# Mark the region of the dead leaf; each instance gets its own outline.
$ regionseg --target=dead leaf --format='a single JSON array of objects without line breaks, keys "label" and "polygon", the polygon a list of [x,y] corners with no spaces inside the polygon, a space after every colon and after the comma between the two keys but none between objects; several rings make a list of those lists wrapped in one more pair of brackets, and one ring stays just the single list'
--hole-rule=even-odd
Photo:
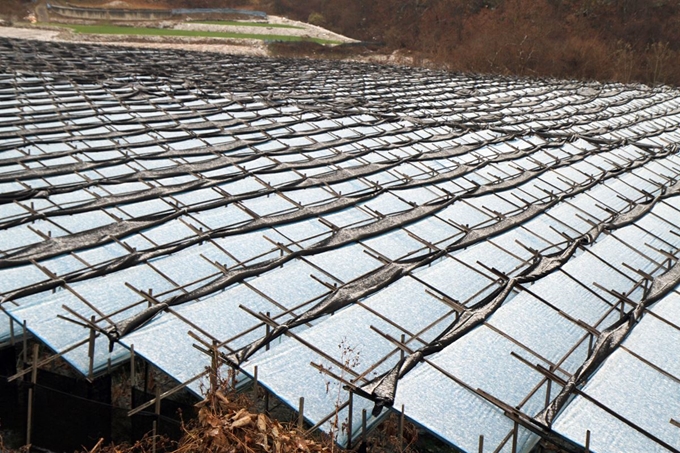
[{"label": "dead leaf", "polygon": [[237,420],[232,424],[231,428],[234,429],[243,427],[249,425],[252,421],[251,415],[247,415]]},{"label": "dead leaf", "polygon": [[266,419],[264,415],[262,414],[258,414],[257,423],[257,427],[260,432],[265,432],[267,429]]},{"label": "dead leaf", "polygon": [[234,415],[230,418],[233,420],[236,420],[242,418],[244,414],[247,414],[247,410],[244,408],[242,408]]}]

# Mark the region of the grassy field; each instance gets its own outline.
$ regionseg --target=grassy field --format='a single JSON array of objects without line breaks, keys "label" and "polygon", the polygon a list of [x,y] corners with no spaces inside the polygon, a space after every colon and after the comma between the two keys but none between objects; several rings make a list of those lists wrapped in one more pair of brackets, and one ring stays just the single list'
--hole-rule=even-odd
[{"label": "grassy field", "polygon": [[296,26],[283,24],[274,24],[258,22],[227,21],[190,21],[190,23],[206,24],[213,25],[236,26],[260,27],[267,28],[274,28],[297,29],[303,29],[303,27]]},{"label": "grassy field", "polygon": [[164,29],[136,27],[127,27],[111,25],[84,25],[62,24],[49,24],[49,25],[71,29],[78,33],[87,34],[137,35],[140,36],[169,36],[192,37],[220,38],[243,39],[254,39],[268,41],[309,41],[321,44],[340,44],[339,41],[326,40],[313,38],[305,38],[294,36],[267,34],[230,33],[222,32]]}]

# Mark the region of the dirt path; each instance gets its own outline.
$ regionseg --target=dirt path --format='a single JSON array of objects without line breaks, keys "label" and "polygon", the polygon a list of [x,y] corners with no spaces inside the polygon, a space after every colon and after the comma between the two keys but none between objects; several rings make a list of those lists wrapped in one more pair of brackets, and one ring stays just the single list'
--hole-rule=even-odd
[{"label": "dirt path", "polygon": [[22,39],[29,39],[45,41],[58,41],[57,37],[60,33],[59,31],[51,30],[29,28],[7,27],[0,26],[0,37],[4,37]]}]

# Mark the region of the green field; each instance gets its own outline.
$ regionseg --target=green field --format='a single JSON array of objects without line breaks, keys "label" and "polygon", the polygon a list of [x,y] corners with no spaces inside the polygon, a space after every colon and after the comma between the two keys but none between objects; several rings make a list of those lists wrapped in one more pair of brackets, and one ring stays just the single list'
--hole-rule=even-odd
[{"label": "green field", "polygon": [[243,39],[254,39],[268,41],[310,41],[322,44],[340,44],[339,41],[326,40],[313,38],[305,38],[294,36],[290,36],[270,34],[258,34],[236,33],[185,30],[116,26],[112,25],[83,25],[61,24],[49,24],[51,25],[71,29],[78,33],[89,34],[135,35],[148,36],[170,36],[193,37],[220,38]]},{"label": "green field", "polygon": [[193,23],[214,25],[235,26],[261,27],[268,28],[300,29],[304,29],[303,27],[281,24],[273,24],[258,22],[252,22],[230,21],[191,21],[188,23]]}]

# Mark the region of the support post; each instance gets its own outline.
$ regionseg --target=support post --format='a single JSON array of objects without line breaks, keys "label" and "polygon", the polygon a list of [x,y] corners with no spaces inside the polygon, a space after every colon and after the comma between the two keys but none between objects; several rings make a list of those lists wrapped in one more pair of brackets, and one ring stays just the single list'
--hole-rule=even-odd
[{"label": "support post", "polygon": [[479,440],[478,453],[483,453],[484,447],[484,435],[480,435],[479,438]]},{"label": "support post", "polygon": [[264,390],[264,410],[265,414],[269,415],[269,393],[267,389],[265,387]]},{"label": "support post", "polygon": [[23,322],[23,364],[22,369],[25,367],[28,361],[28,355],[27,334],[27,324],[25,319]]},{"label": "support post", "polygon": [[37,381],[37,369],[39,350],[39,344],[35,343],[33,346],[33,357],[31,377],[31,385],[28,391],[27,423],[26,440],[26,444],[30,447],[32,439],[32,423],[33,409],[34,391],[35,385]]},{"label": "support post", "polygon": [[590,440],[591,434],[590,430],[587,430],[586,432],[585,447],[584,451],[585,453],[589,453],[590,451]]},{"label": "support post", "polygon": [[256,402],[258,395],[258,366],[254,366],[253,381],[253,398]]},{"label": "support post", "polygon": [[153,422],[152,431],[153,429],[152,453],[156,453],[157,449],[157,441],[158,423],[160,412],[160,405],[161,401],[160,396],[160,387],[158,383],[156,383],[156,389],[155,412],[155,418]]},{"label": "support post", "polygon": [[[265,329],[266,327],[266,337],[269,338],[271,328],[269,324],[266,324]],[[268,340],[265,346],[265,350],[268,351],[270,348],[270,343]],[[270,318],[270,311],[266,312],[266,317],[269,318]]]},{"label": "support post", "polygon": [[404,416],[405,409],[404,405],[402,405],[399,419],[398,432],[399,451],[403,453],[403,438],[404,422],[405,414]]},{"label": "support post", "polygon": [[[89,362],[88,376],[91,380],[93,376],[94,355],[95,345],[95,333],[93,328],[90,328],[89,345],[88,352]],[[90,320],[93,325],[95,321],[95,316],[91,316]]]},{"label": "support post", "polygon": [[512,440],[512,453],[517,453],[518,435],[518,424],[515,420],[513,427]]},{"label": "support post", "polygon": [[131,405],[131,409],[135,408],[134,394],[134,390],[136,385],[135,362],[135,356],[134,343],[130,347],[130,375]]},{"label": "support post", "polygon": [[[405,350],[400,348],[400,358],[403,362],[405,355]],[[402,334],[401,337],[401,343],[402,345],[405,344],[405,334]]]},{"label": "support post", "polygon": [[353,420],[353,393],[350,389],[349,394],[348,407],[347,430],[348,438],[347,445],[347,449],[351,449],[352,447]]},{"label": "support post", "polygon": [[144,401],[149,401],[145,398],[147,398],[148,390],[149,372],[148,361],[144,361]]},{"label": "support post", "polygon": [[10,342],[11,346],[14,346],[15,344],[14,322],[13,318],[10,317]]},{"label": "support post", "polygon": [[362,441],[365,442],[367,441],[366,436],[367,438],[367,414],[366,409],[362,409]]},{"label": "support post", "polygon": [[217,341],[213,339],[211,350],[211,361],[210,378],[209,376],[210,382],[210,389],[209,391],[212,396],[217,390],[217,366],[218,368],[217,359],[218,361],[217,354]]},{"label": "support post", "polygon": [[304,397],[300,397],[299,401],[298,422],[298,427],[301,431],[302,430],[304,426]]}]

